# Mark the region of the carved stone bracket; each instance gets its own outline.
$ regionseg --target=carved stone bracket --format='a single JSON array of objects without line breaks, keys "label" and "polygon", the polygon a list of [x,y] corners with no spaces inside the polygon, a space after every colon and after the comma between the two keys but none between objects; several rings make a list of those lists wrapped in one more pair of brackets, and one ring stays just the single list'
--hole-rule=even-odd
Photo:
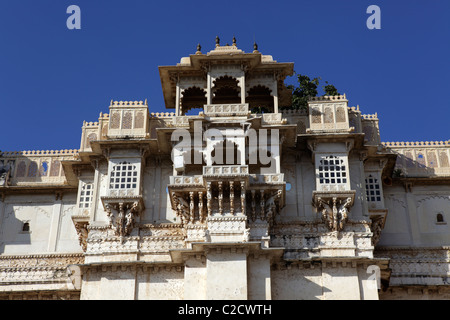
[{"label": "carved stone bracket", "polygon": [[383,211],[379,213],[381,214],[372,214],[370,217],[372,221],[370,228],[371,228],[371,232],[373,233],[372,238],[372,246],[376,246],[380,238],[382,229],[384,228],[385,223],[387,214],[387,210],[381,210]]},{"label": "carved stone bracket", "polygon": [[102,197],[101,199],[108,218],[110,228],[113,229],[115,234],[123,239],[124,236],[129,236],[134,226],[135,221],[137,217],[139,217],[144,208],[143,200],[141,196],[136,196],[134,197]]},{"label": "carved stone bracket", "polygon": [[72,216],[72,220],[75,226],[76,231],[78,236],[79,243],[82,248],[84,252],[86,252],[87,246],[88,231],[87,227],[89,224],[89,216],[83,215],[79,215],[75,216]]},{"label": "carved stone bracket", "polygon": [[321,213],[321,217],[327,227],[331,231],[336,231],[338,232],[343,230],[348,219],[349,209],[353,206],[355,195],[355,191],[351,190],[350,191],[338,192],[313,192],[313,204],[316,208],[319,213]]}]

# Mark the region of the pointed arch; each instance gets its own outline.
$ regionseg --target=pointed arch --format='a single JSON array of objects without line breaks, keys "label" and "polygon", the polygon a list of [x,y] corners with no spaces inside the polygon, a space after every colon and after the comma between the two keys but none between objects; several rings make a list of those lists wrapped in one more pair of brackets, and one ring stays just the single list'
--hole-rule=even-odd
[{"label": "pointed arch", "polygon": [[250,110],[255,113],[264,113],[273,112],[274,108],[274,100],[271,91],[268,87],[261,85],[257,85],[250,88],[247,93],[246,101],[249,105]]},{"label": "pointed arch", "polygon": [[241,102],[239,81],[235,78],[230,76],[225,75],[218,78],[213,81],[212,95],[213,93],[212,102],[214,104],[226,104],[239,103]]}]

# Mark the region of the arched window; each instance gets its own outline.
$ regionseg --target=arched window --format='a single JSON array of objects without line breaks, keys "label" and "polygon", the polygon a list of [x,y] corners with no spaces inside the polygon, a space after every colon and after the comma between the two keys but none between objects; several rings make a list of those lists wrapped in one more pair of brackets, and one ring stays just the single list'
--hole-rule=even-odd
[{"label": "arched window", "polygon": [[239,165],[237,164],[243,165],[243,163],[240,163],[241,157],[241,153],[238,146],[235,142],[229,140],[225,140],[219,142],[215,144],[213,149],[211,153],[211,156],[213,160],[213,164],[217,165],[221,165],[225,164],[230,165]]},{"label": "arched window", "polygon": [[214,85],[212,89],[213,94],[212,101],[213,104],[225,104],[240,103],[242,98],[239,97],[240,89],[238,82],[235,78],[228,76],[223,76],[218,78],[214,81]]},{"label": "arched window", "polygon": [[271,90],[264,86],[258,85],[249,89],[247,94],[246,101],[249,105],[251,112],[256,113],[264,113],[273,112],[274,104],[273,96],[271,94]]},{"label": "arched window", "polygon": [[26,176],[31,177],[36,177],[38,171],[38,167],[36,162],[32,161],[29,166],[28,171],[28,175]]},{"label": "arched window", "polygon": [[204,105],[207,104],[206,91],[203,89],[195,86],[187,89],[183,91],[181,100],[181,104],[182,114],[187,114],[189,110],[194,109],[198,109],[203,108]]},{"label": "arched window", "polygon": [[22,232],[30,232],[30,225],[28,221],[24,221],[26,222],[23,222],[22,228]]},{"label": "arched window", "polygon": [[16,177],[25,177],[26,167],[26,163],[23,161],[21,161],[18,165],[16,173]]},{"label": "arched window", "polygon": [[48,163],[47,161],[43,161],[41,164],[39,172],[40,177],[41,176],[47,176],[48,172]]},{"label": "arched window", "polygon": [[444,222],[444,217],[442,213],[438,213],[436,216],[436,223],[444,223],[445,221]]}]

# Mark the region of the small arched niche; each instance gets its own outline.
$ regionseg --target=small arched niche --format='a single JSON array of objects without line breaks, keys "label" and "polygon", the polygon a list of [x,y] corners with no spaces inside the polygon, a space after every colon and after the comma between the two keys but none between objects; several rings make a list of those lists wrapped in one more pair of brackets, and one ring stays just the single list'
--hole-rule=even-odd
[{"label": "small arched niche", "polygon": [[233,77],[229,76],[222,76],[213,81],[212,95],[212,104],[227,104],[240,103],[241,99],[239,95],[240,92],[239,81]]},{"label": "small arched niche", "polygon": [[257,85],[249,89],[247,93],[246,101],[249,105],[249,107],[252,113],[270,113],[274,111],[274,102],[273,97],[271,94],[271,90],[267,87],[261,85]]},{"label": "small arched niche", "polygon": [[198,114],[198,110],[199,111],[203,110],[203,105],[207,104],[206,91],[203,89],[195,86],[186,89],[183,92],[181,100],[181,105],[182,115],[189,113],[194,113]]}]

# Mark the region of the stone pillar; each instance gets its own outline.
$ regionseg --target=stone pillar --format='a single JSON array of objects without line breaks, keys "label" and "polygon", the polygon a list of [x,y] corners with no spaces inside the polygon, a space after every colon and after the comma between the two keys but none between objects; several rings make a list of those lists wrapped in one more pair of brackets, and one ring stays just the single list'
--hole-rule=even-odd
[{"label": "stone pillar", "polygon": [[62,201],[61,196],[62,198],[62,194],[57,194],[57,199],[54,204],[53,206],[51,222],[49,231],[48,250],[50,252],[56,252],[58,234],[59,232],[59,228],[61,215]]},{"label": "stone pillar", "polygon": [[[96,159],[92,161],[92,165],[94,166],[94,177],[92,195],[92,201],[90,209],[90,222],[98,220],[97,211],[98,202],[100,189],[101,186],[100,181],[100,168],[99,161],[101,160]],[[108,176],[108,172],[106,175]]]},{"label": "stone pillar", "polygon": [[345,263],[334,261],[322,262],[323,300],[361,300],[360,287],[358,273],[356,266],[355,266],[350,263]]},{"label": "stone pillar", "polygon": [[206,299],[217,300],[245,300],[248,298],[247,289],[247,249],[238,248],[234,249],[229,247],[225,248],[216,247],[208,249],[206,257],[207,261],[207,268],[206,272],[207,276],[206,291]]},{"label": "stone pillar", "polygon": [[245,74],[243,74],[240,78],[239,80],[241,89],[241,104],[245,104],[245,98],[246,94],[245,89]]},{"label": "stone pillar", "polygon": [[278,113],[278,97],[277,86],[277,82],[275,79],[275,84],[274,84],[272,93],[273,95],[274,111],[274,113]]},{"label": "stone pillar", "polygon": [[248,300],[271,300],[271,272],[270,268],[271,264],[270,259],[267,255],[251,255],[248,260]]},{"label": "stone pillar", "polygon": [[180,100],[181,97],[180,92],[181,91],[180,88],[179,83],[177,83],[176,87],[175,110],[175,116],[180,116],[181,114],[180,109],[181,111]]},{"label": "stone pillar", "polygon": [[206,92],[207,103],[205,104],[209,105],[211,104],[212,98],[212,94],[211,89],[212,91],[211,81],[212,81],[210,73],[208,71],[207,76],[207,94]]},{"label": "stone pillar", "polygon": [[130,266],[104,265],[98,265],[100,266],[87,267],[83,273],[83,279],[80,300],[134,300],[136,296],[136,266],[128,265]]},{"label": "stone pillar", "polygon": [[415,245],[420,245],[421,243],[420,229],[418,221],[417,209],[417,205],[413,195],[410,189],[405,192],[406,198],[407,208],[407,212],[409,216],[409,221],[410,229],[412,244]]},{"label": "stone pillar", "polygon": [[204,261],[205,257],[202,255],[188,257],[185,261],[184,276],[184,300],[206,300],[206,273],[207,269]]}]

